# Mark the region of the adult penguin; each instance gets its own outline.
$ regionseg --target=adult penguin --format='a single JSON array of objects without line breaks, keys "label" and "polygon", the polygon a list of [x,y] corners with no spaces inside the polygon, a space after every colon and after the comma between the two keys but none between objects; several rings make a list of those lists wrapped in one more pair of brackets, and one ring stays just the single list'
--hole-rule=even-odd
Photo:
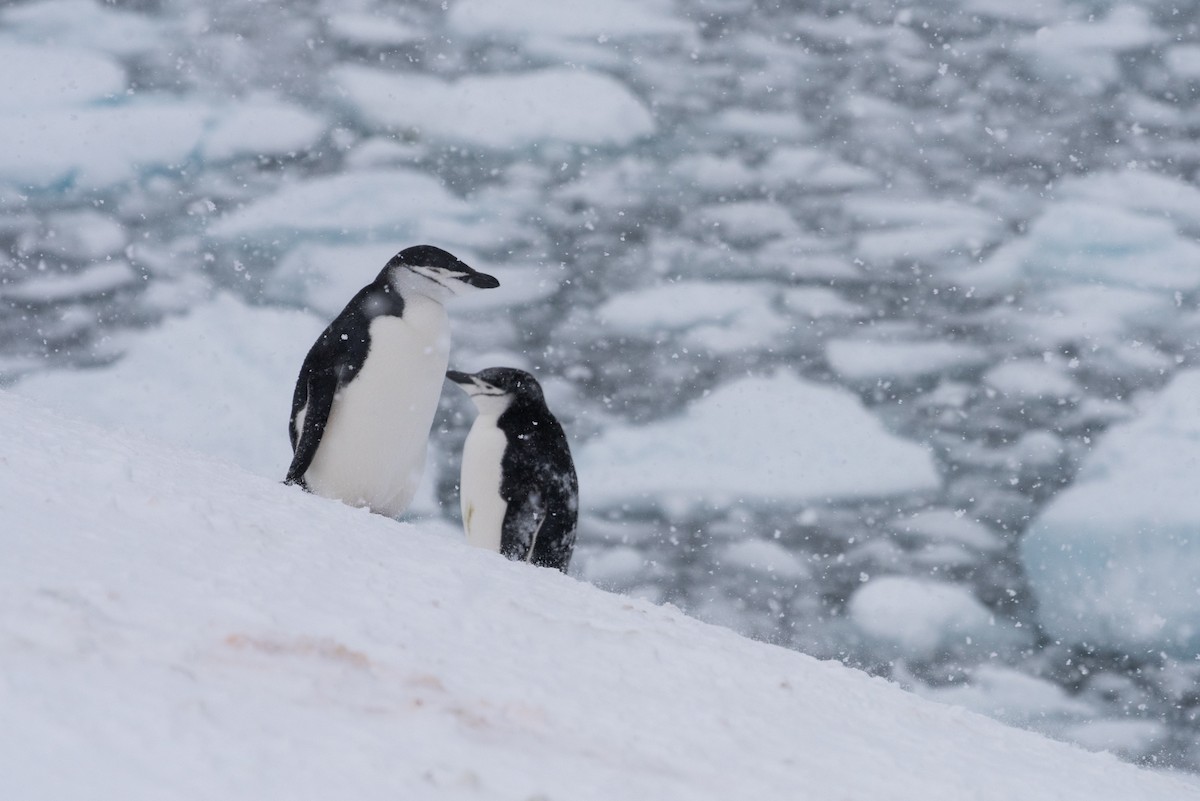
[{"label": "adult penguin", "polygon": [[458,294],[500,285],[495,277],[476,271],[443,249],[422,244],[405,249],[389,260],[375,280],[360,290],[318,338],[304,359],[294,392],[289,430],[294,455],[284,482],[297,484],[314,493],[395,518],[406,510],[416,491],[424,469],[428,440],[448,362],[450,340],[445,301]]}]

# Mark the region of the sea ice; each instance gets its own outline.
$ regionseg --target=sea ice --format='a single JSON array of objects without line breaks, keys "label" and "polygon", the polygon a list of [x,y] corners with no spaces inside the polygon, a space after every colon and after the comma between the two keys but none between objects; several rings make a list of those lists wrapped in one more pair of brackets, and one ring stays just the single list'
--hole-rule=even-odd
[{"label": "sea ice", "polygon": [[656,130],[653,116],[623,84],[605,73],[555,68],[522,73],[468,76],[452,82],[425,75],[387,71],[355,65],[343,65],[332,70],[332,82],[367,122],[382,129],[414,130],[420,134],[488,148],[510,150],[544,142],[559,141],[584,145],[625,145]]},{"label": "sea ice", "polygon": [[109,100],[123,95],[126,87],[125,73],[120,65],[105,56],[60,46],[37,46],[7,42],[0,39],[0,63],[5,64],[5,79],[0,82],[0,118],[5,126],[11,124],[5,117],[11,115],[17,118],[33,109],[79,105]]},{"label": "sea ice", "polygon": [[101,261],[77,270],[55,270],[35,271],[32,276],[22,281],[9,284],[0,289],[0,297],[20,303],[52,303],[77,298],[104,294],[132,283],[138,278],[137,274],[124,258],[110,261]]},{"label": "sea ice", "polygon": [[1049,363],[1044,360],[1023,359],[1003,363],[987,371],[983,378],[984,384],[1011,399],[1032,401],[1037,400],[1055,400],[1071,398],[1079,395],[1079,389],[1075,382],[1066,372],[1065,366],[1057,363]]},{"label": "sea ice", "polygon": [[1029,639],[1010,624],[997,617],[976,599],[969,587],[904,576],[884,576],[869,580],[857,590],[848,602],[848,613],[854,624],[868,636],[895,648],[897,654],[909,659],[922,660],[932,659],[944,650],[986,654],[991,651],[1005,649]]},{"label": "sea ice", "polygon": [[936,489],[940,482],[930,451],[924,446],[894,436],[849,392],[782,375],[743,379],[718,387],[689,406],[682,415],[644,425],[610,429],[581,448],[577,458],[581,486],[586,486],[588,502],[597,506],[642,505],[666,498],[687,505],[718,505],[739,501],[795,503],[926,492]]},{"label": "sea ice", "polygon": [[0,182],[41,191],[69,186],[85,190],[100,189],[136,178],[154,170],[179,169],[191,163],[200,164],[207,153],[213,159],[247,154],[284,155],[307,146],[317,138],[324,127],[308,113],[275,104],[258,109],[236,104],[214,104],[198,100],[177,100],[162,96],[145,95],[124,104],[42,109],[2,117],[0,128]]},{"label": "sea ice", "polygon": [[833,370],[846,379],[856,382],[872,382],[888,378],[912,380],[924,376],[969,371],[987,364],[990,358],[986,349],[970,344],[939,341],[887,341],[872,339],[835,339],[826,344],[826,356]]},{"label": "sea ice", "polygon": [[48,215],[45,235],[36,241],[37,250],[60,256],[85,260],[96,260],[122,251],[127,243],[127,233],[123,224],[117,219],[93,209],[83,209],[60,212]]},{"label": "sea ice", "polygon": [[11,5],[0,11],[0,36],[79,50],[92,50],[120,56],[130,56],[148,52],[162,45],[172,27],[171,23],[90,0],[44,0]]},{"label": "sea ice", "polygon": [[638,36],[659,36],[689,33],[692,27],[673,14],[669,6],[659,0],[636,2],[629,0],[608,0],[600,4],[588,0],[456,0],[447,16],[447,24],[457,32],[477,37],[503,35],[522,39],[548,37],[594,40]]},{"label": "sea ice", "polygon": [[661,285],[656,287],[615,295],[596,310],[596,317],[611,330],[656,339],[672,334],[680,335],[684,341],[717,353],[733,353],[766,341],[786,336],[793,323],[772,307],[773,286],[763,283],[720,281],[689,281]]},{"label": "sea ice", "polygon": [[329,124],[324,118],[302,108],[268,97],[250,97],[232,107],[213,122],[205,134],[201,150],[203,160],[210,162],[219,162],[247,156],[294,156],[302,153],[320,139]]},{"label": "sea ice", "polygon": [[1088,95],[1098,94],[1119,77],[1118,56],[1131,51],[1147,48],[1164,40],[1167,36],[1153,23],[1149,11],[1139,6],[1125,4],[1114,6],[1102,19],[1090,14],[1086,21],[1067,21],[1044,27],[1016,42],[1014,49],[1028,58],[1030,64],[1042,78],[1061,82]]},{"label": "sea ice", "polygon": [[424,220],[431,217],[467,218],[473,215],[472,206],[451,194],[435,176],[412,170],[392,169],[350,172],[318,177],[283,185],[276,193],[262,198],[215,221],[209,226],[209,233],[222,238],[272,239],[277,236],[359,240],[374,238],[390,241],[417,240]]},{"label": "sea ice", "polygon": [[421,41],[426,35],[420,28],[382,14],[378,13],[349,12],[332,13],[327,20],[328,29],[332,35],[342,40],[356,45],[370,47],[399,46]]},{"label": "sea ice", "polygon": [[1115,647],[1130,653],[1160,650],[1190,660],[1200,652],[1200,497],[1194,490],[1196,468],[1200,461],[1200,370],[1179,373],[1163,391],[1139,400],[1140,416],[1106,431],[1085,461],[1073,485],[1052,500],[1021,541],[1021,555],[1038,604],[1040,621],[1050,635],[1063,642]]}]

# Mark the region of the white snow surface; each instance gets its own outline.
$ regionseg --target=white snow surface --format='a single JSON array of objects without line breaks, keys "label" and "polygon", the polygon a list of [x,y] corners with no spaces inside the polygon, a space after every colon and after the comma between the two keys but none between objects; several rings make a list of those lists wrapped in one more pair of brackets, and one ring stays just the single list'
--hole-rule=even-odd
[{"label": "white snow surface", "polygon": [[819,385],[782,373],[769,377],[745,378],[722,386],[691,404],[681,415],[641,426],[612,429],[584,445],[577,456],[583,502],[593,505],[637,504],[652,496],[667,497],[680,504],[718,504],[740,499],[779,501],[815,501],[927,491],[938,487],[938,477],[929,448],[894,436],[848,391]]},{"label": "white snow surface", "polygon": [[262,476],[283,478],[292,457],[287,431],[293,386],[306,353],[327,323],[299,311],[249,307],[225,294],[191,310],[187,315],[167,321],[160,327],[117,343],[126,353],[113,365],[86,371],[72,370],[46,371],[28,377],[16,387],[16,392],[60,413],[108,428],[132,432],[204,454]]},{"label": "white snow surface", "polygon": [[1050,503],[1022,540],[1021,551],[1031,585],[1038,600],[1041,620],[1050,635],[1069,643],[1106,643],[1136,651],[1163,651],[1188,660],[1200,653],[1200,510],[1200,500],[1193,486],[1200,459],[1200,371],[1190,370],[1177,374],[1163,391],[1141,402],[1138,417],[1107,432],[1089,455],[1074,484]]},{"label": "white snow surface", "polygon": [[555,67],[523,73],[470,76],[451,82],[419,74],[390,72],[351,64],[334,68],[331,80],[367,122],[384,129],[415,130],[419,135],[452,140],[487,148],[510,149],[543,142],[558,141],[590,145],[625,145],[656,130],[652,115],[622,82],[604,73]]},{"label": "white snow surface", "polygon": [[13,798],[147,799],[374,798],[848,798],[944,800],[1197,798],[1196,787],[909,694],[876,678],[689,619],[673,609],[602,592],[568,577],[466,547],[457,532],[389,521],[202,457],[55,417],[27,399],[0,392],[0,503],[6,559],[0,562],[0,771]]}]

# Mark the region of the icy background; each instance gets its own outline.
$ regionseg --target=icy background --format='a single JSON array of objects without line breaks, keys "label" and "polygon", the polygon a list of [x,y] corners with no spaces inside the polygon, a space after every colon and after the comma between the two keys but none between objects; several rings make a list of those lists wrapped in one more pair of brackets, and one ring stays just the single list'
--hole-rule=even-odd
[{"label": "icy background", "polygon": [[[882,674],[920,693],[1142,762],[1200,770],[1200,506],[1193,483],[1200,461],[1200,189],[1193,182],[1200,164],[1200,6],[950,0],[917,6],[871,1],[790,7],[742,0],[462,0],[440,5],[312,0],[294,3],[48,0],[0,7],[0,384],[78,417],[143,432],[277,479],[287,467],[287,402],[302,355],[321,328],[399,247],[428,241],[499,277],[504,286],[454,308],[456,368],[509,364],[537,371],[576,448],[584,510],[575,573],[603,587],[662,602],[743,633]],[[465,400],[447,393],[419,515],[455,517],[457,453],[470,415]]]}]

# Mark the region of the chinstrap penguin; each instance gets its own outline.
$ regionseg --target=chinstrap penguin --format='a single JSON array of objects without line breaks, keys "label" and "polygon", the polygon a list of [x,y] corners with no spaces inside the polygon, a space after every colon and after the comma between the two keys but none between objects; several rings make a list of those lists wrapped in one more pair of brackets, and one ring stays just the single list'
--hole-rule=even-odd
[{"label": "chinstrap penguin", "polygon": [[448,362],[450,336],[444,301],[460,293],[499,286],[497,278],[478,272],[438,247],[423,245],[407,248],[389,260],[373,282],[361,289],[314,343],[303,362],[294,392],[289,430],[294,456],[284,482],[297,484],[314,493],[395,517],[407,509],[423,473],[429,435]]},{"label": "chinstrap penguin", "polygon": [[460,488],[462,517],[469,544],[496,551],[513,560],[524,561],[566,572],[575,544],[578,507],[578,482],[565,433],[546,405],[540,385],[532,375],[518,369],[497,367],[471,374],[448,370],[447,377],[466,391],[479,411],[464,444]]}]

